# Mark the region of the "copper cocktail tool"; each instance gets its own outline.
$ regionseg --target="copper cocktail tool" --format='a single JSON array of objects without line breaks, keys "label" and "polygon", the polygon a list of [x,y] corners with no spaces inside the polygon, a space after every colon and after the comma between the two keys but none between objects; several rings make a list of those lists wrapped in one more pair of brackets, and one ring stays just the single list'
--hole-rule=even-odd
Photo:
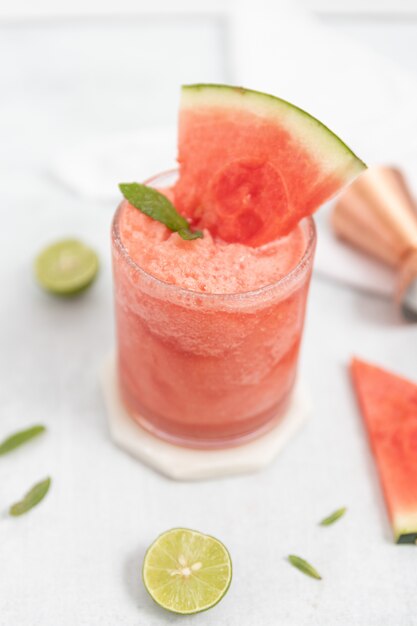
[{"label": "copper cocktail tool", "polygon": [[332,212],[332,225],[336,235],[395,269],[397,273],[397,280],[395,297],[406,317],[417,319],[417,206],[410,193],[402,173],[397,168],[382,166],[374,166],[363,173],[339,198]]}]

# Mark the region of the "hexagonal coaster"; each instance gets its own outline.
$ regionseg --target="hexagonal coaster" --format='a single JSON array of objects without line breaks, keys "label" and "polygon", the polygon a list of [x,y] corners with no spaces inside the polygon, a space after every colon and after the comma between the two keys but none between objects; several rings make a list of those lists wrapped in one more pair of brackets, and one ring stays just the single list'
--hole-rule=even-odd
[{"label": "hexagonal coaster", "polygon": [[258,471],[273,461],[278,454],[307,420],[311,411],[310,403],[302,386],[297,382],[290,405],[285,415],[276,426],[267,433],[247,443],[227,449],[213,450],[192,449],[173,445],[154,436],[145,430],[128,414],[121,401],[117,381],[115,359],[113,355],[104,362],[101,375],[101,381],[107,412],[110,434],[117,445],[147,465],[173,480],[200,480],[253,472]]}]

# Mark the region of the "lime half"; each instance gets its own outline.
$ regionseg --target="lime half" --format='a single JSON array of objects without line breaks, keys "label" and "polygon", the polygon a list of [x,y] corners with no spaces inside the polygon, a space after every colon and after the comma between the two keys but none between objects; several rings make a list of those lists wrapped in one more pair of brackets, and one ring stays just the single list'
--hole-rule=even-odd
[{"label": "lime half", "polygon": [[35,271],[37,279],[41,286],[48,291],[57,295],[68,296],[77,294],[87,288],[95,279],[98,269],[98,259],[96,253],[90,248],[78,240],[72,239],[59,241],[45,248],[37,257],[35,263]]},{"label": "lime half", "polygon": [[167,610],[181,614],[191,614],[203,611],[212,607],[220,601],[226,593],[230,585],[232,576],[232,566],[229,553],[222,543],[213,537],[189,529],[177,528],[168,531],[159,536],[147,551],[143,565],[143,581],[148,592],[156,603]]}]

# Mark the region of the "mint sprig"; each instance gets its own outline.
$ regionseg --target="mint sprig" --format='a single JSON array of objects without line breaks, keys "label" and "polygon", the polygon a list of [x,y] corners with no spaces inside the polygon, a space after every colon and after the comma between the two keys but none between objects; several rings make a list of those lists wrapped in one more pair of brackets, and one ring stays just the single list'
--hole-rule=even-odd
[{"label": "mint sprig", "polygon": [[41,425],[36,425],[29,428],[22,430],[11,435],[4,440],[0,444],[0,456],[8,453],[36,437],[45,432],[46,430],[45,426]]},{"label": "mint sprig", "polygon": [[346,513],[347,509],[346,507],[343,507],[335,511],[330,515],[322,520],[321,519],[320,525],[323,526],[328,526],[334,523],[338,520]]},{"label": "mint sprig", "polygon": [[179,214],[174,206],[163,194],[152,188],[142,184],[136,183],[120,183],[119,188],[126,200],[136,208],[151,218],[162,223],[173,232],[177,232],[182,239],[187,240],[191,240],[204,237],[202,231],[191,231],[188,221],[180,214]]},{"label": "mint sprig", "polygon": [[293,566],[303,573],[309,576],[318,580],[322,579],[321,575],[318,572],[311,564],[302,558],[298,556],[294,555],[289,555],[288,560]]},{"label": "mint sprig", "polygon": [[51,478],[49,477],[35,485],[25,494],[22,500],[12,505],[9,509],[9,515],[16,517],[24,514],[39,504],[44,498],[48,492],[51,484]]}]

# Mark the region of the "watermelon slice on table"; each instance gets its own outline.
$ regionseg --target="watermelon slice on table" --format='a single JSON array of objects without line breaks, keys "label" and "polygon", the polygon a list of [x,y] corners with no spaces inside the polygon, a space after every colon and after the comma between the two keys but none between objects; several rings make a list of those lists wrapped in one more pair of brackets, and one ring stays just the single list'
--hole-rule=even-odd
[{"label": "watermelon slice on table", "polygon": [[417,384],[396,375],[376,366],[354,358],[351,363],[350,368],[360,407],[366,426],[378,469],[396,541],[400,543],[415,543],[417,539]]},{"label": "watermelon slice on table", "polygon": [[299,108],[279,98],[251,90],[223,85],[200,85],[183,86],[179,122],[179,156],[180,176],[175,188],[175,206],[199,228],[205,227],[225,241],[257,246],[289,233],[303,217],[310,215],[322,204],[356,177],[366,166],[340,139],[318,120]]}]

